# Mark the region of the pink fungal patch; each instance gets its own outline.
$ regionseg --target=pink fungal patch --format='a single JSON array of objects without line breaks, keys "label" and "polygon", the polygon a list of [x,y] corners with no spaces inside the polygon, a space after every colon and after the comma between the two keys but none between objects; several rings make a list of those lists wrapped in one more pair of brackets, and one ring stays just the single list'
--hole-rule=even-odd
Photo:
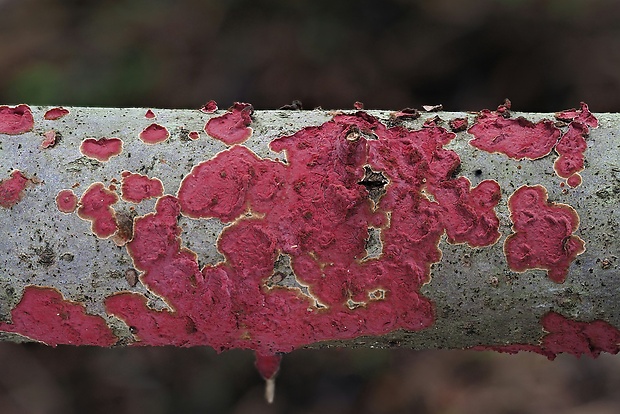
[{"label": "pink fungal patch", "polygon": [[534,123],[522,117],[514,118],[509,118],[509,106],[501,105],[497,111],[482,110],[474,125],[467,131],[476,137],[470,141],[471,145],[482,150],[493,153],[502,153],[513,159],[537,159],[548,155],[556,144],[561,132],[551,120],[544,120]]},{"label": "pink fungal patch", "polygon": [[564,281],[567,275],[569,266],[576,256],[585,251],[585,242],[580,238],[572,233],[578,229],[579,218],[575,210],[568,205],[551,203],[547,201],[547,190],[541,186],[523,186],[514,192],[509,199],[508,204],[514,232],[505,241],[504,250],[509,266],[513,271],[522,272],[531,269],[545,269],[551,280],[560,283]]},{"label": "pink fungal patch", "polygon": [[69,114],[69,110],[66,109],[61,107],[54,107],[56,108],[52,108],[45,112],[44,117],[44,119],[49,120],[56,120]]},{"label": "pink fungal patch", "polygon": [[281,355],[273,354],[265,354],[255,353],[255,365],[261,376],[266,380],[274,378],[279,370],[282,357]]},{"label": "pink fungal patch", "polygon": [[41,144],[41,149],[46,149],[55,146],[58,137],[57,132],[53,130],[48,130],[50,131],[47,131],[43,134],[44,138]]},{"label": "pink fungal patch", "polygon": [[589,322],[583,322],[571,320],[555,312],[549,312],[540,320],[546,333],[542,339],[540,345],[521,344],[494,346],[478,346],[473,349],[480,350],[491,350],[513,354],[522,351],[535,352],[546,356],[551,360],[561,353],[568,353],[578,357],[585,355],[595,358],[603,352],[617,354],[620,350],[620,331],[612,325],[602,320],[597,320]]},{"label": "pink fungal patch", "polygon": [[555,116],[558,119],[565,121],[576,121],[581,123],[591,128],[598,128],[598,121],[596,117],[590,113],[587,103],[581,102],[580,109],[571,109],[556,113]]},{"label": "pink fungal patch", "polygon": [[22,104],[14,107],[10,107],[5,105],[0,106],[0,134],[17,135],[27,132],[33,129],[34,125],[34,119],[29,106]]},{"label": "pink fungal patch", "polygon": [[78,202],[78,198],[77,197],[72,190],[68,189],[64,189],[59,192],[56,197],[56,202],[58,210],[62,212],[67,214],[72,213],[76,210]]},{"label": "pink fungal patch", "polygon": [[[559,155],[554,164],[554,169],[560,177],[568,179],[568,184],[572,187],[576,186],[571,184],[570,179],[574,177],[580,177],[577,173],[583,170],[584,166],[584,153],[587,147],[585,137],[588,132],[588,127],[581,123],[577,122],[571,122],[566,133],[562,137],[556,146],[556,151]],[[579,179],[578,184],[582,181]]]},{"label": "pink fungal patch", "polygon": [[79,204],[77,211],[78,216],[84,220],[91,221],[91,229],[96,236],[103,239],[110,237],[118,230],[118,225],[112,205],[118,202],[118,196],[104,187],[103,183],[98,182],[90,185],[81,198]]},{"label": "pink fungal patch", "polygon": [[563,133],[549,120],[543,120],[533,123],[521,117],[514,119],[510,119],[510,104],[508,100],[507,103],[499,106],[497,111],[482,110],[475,124],[467,131],[475,137],[470,144],[484,151],[502,153],[514,159],[537,159],[548,155],[554,147],[559,156],[554,165],[555,172],[561,177],[567,179],[567,184],[571,187],[575,187],[581,184],[582,180],[578,173],[584,169],[584,153],[587,148],[586,138],[590,128],[598,127],[598,119],[590,113],[587,104],[581,102],[581,109],[572,109],[554,114],[558,120],[570,122],[567,131]]},{"label": "pink fungal patch", "polygon": [[251,117],[253,110],[252,104],[242,103],[237,102],[224,114],[220,116],[212,118],[205,124],[205,132],[212,137],[222,141],[227,145],[233,145],[242,143],[251,136],[252,130],[249,126],[252,122]]},{"label": "pink fungal patch", "polygon": [[558,313],[550,312],[543,317],[542,324],[544,328],[548,333],[543,339],[542,344],[542,348],[555,355],[559,353],[569,353],[575,356],[587,355],[592,357],[596,357],[602,352],[606,352],[616,354],[619,352],[620,336],[620,331],[616,328],[603,320],[597,320],[590,322],[581,322],[568,319]]},{"label": "pink fungal patch", "polygon": [[[434,323],[433,304],[418,291],[430,278],[430,265],[440,259],[439,241],[446,231],[453,240],[479,247],[496,242],[499,224],[492,208],[497,204],[499,190],[496,182],[486,181],[472,189],[468,180],[452,177],[461,162],[455,152],[443,148],[455,135],[435,125],[412,131],[399,127],[388,128],[364,111],[351,115],[339,115],[320,126],[306,128],[270,143],[275,152],[285,151],[287,163],[262,159],[244,146],[236,146],[196,165],[183,180],[176,196],[162,196],[157,202],[155,212],[135,219],[133,237],[126,247],[145,287],[167,301],[172,311],[150,309],[141,293],[120,293],[106,299],[106,310],[131,326],[139,345],[208,345],[217,349],[250,348],[267,357],[323,340],[351,339],[363,335],[380,335],[399,329],[418,331]],[[216,218],[228,224],[218,238],[218,250],[226,257],[224,262],[199,268],[195,253],[181,247],[179,213],[193,218]],[[307,295],[296,289],[268,285],[277,259],[288,255],[292,272],[301,284],[308,286]],[[364,179],[368,169],[383,174],[389,183],[382,198],[372,201]],[[382,228],[383,253],[376,259],[365,260],[370,227]],[[262,373],[268,377],[275,369],[275,359],[267,358]],[[423,195],[424,190],[435,195],[435,202]]]},{"label": "pink fungal patch", "polygon": [[201,112],[209,114],[214,112],[218,109],[217,104],[214,100],[210,100],[204,105],[200,108],[200,110]]},{"label": "pink fungal patch", "polygon": [[574,188],[582,184],[582,179],[580,175],[575,173],[576,174],[572,174],[567,180],[567,184],[572,188]]},{"label": "pink fungal patch", "polygon": [[157,117],[156,116],[154,112],[150,109],[148,109],[145,114],[145,118],[149,119],[153,119]]},{"label": "pink fungal patch", "polygon": [[7,208],[11,208],[23,198],[25,189],[32,181],[25,176],[18,170],[15,170],[11,172],[10,178],[0,181],[0,207]]},{"label": "pink fungal patch", "polygon": [[145,175],[136,174],[125,171],[122,174],[121,194],[122,199],[134,203],[139,203],[144,200],[156,197],[159,197],[163,195],[163,184],[158,178],[150,178]]},{"label": "pink fungal patch", "polygon": [[[271,169],[282,169],[281,165],[274,165],[269,161],[262,161],[245,147],[235,146],[229,150],[221,152],[209,162],[200,164],[191,171],[185,178],[178,192],[181,205],[184,214],[193,218],[201,218],[216,217],[225,222],[233,221],[249,208],[248,201],[248,189],[260,180],[272,180],[274,181],[260,184],[266,185],[265,195],[273,194],[279,184],[279,176],[270,172]],[[269,174],[263,178],[264,173]],[[260,202],[255,204],[260,206]]]},{"label": "pink fungal patch", "polygon": [[80,152],[86,157],[97,160],[101,162],[107,162],[113,157],[118,155],[122,152],[123,144],[122,140],[118,138],[102,138],[98,139],[90,138],[83,141],[80,146]]},{"label": "pink fungal patch", "polygon": [[501,197],[501,192],[498,182],[491,180],[485,180],[474,188],[470,189],[471,184],[467,178],[461,177],[457,179],[447,180],[439,184],[431,186],[432,193],[443,209],[443,222],[450,243],[467,243],[473,247],[489,246],[498,241],[501,235],[498,230],[499,222],[494,210]]},{"label": "pink fungal patch", "polygon": [[22,298],[18,305],[11,311],[12,323],[0,323],[0,331],[16,333],[52,346],[60,344],[81,345],[91,345],[108,347],[114,345],[117,339],[102,317],[86,314],[85,310],[83,305],[66,300],[62,296],[56,289],[44,287],[28,286],[24,290]]},{"label": "pink fungal patch", "polygon": [[573,109],[561,112],[556,114],[556,118],[566,121],[570,121],[568,129],[562,136],[555,149],[559,156],[554,163],[554,169],[559,176],[567,179],[567,184],[571,187],[576,187],[581,184],[582,180],[578,173],[584,169],[584,154],[587,148],[586,138],[590,128],[596,128],[598,125],[598,120],[590,113],[587,105],[582,102],[581,109],[577,110]]},{"label": "pink fungal patch", "polygon": [[190,131],[188,135],[191,140],[195,140],[199,139],[199,132],[195,131]]},{"label": "pink fungal patch", "polygon": [[144,142],[148,144],[155,144],[160,143],[167,140],[170,136],[169,131],[163,126],[154,123],[145,128],[139,135],[139,138]]},{"label": "pink fungal patch", "polygon": [[468,122],[467,118],[455,118],[449,121],[449,125],[452,131],[455,132],[459,132],[464,131],[466,130],[468,126]]}]

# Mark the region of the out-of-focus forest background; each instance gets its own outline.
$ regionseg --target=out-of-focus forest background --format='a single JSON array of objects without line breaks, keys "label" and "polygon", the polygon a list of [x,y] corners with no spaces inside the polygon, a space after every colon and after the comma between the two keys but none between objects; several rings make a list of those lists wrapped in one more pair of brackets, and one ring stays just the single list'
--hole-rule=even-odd
[{"label": "out-of-focus forest background", "polygon": [[[514,110],[555,112],[586,101],[594,112],[620,112],[620,2],[613,0],[416,0],[359,0],[355,1],[237,0],[0,0],[0,102],[63,105],[195,108],[214,98],[224,109],[235,101],[251,102],[258,109],[274,109],[299,98],[306,108],[351,108],[354,101],[363,101],[367,108],[394,109],[441,103],[448,110],[479,110],[511,98]],[[521,354],[516,356],[458,351],[357,350],[298,351],[285,357],[273,406],[264,404],[262,379],[254,372],[251,352],[233,351],[218,355],[210,349],[103,349],[0,344],[0,413],[304,413],[571,413],[603,414],[620,412],[620,358],[608,355],[592,360],[562,356],[552,363],[539,355]]]}]

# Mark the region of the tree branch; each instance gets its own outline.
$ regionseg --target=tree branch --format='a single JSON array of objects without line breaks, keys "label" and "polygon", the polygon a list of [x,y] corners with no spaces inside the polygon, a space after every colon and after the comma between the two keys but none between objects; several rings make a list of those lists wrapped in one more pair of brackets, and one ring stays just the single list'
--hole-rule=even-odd
[{"label": "tree branch", "polygon": [[593,354],[618,351],[620,318],[617,305],[619,244],[620,150],[617,135],[620,119],[617,114],[590,114],[586,106],[557,114],[512,114],[508,102],[495,111],[419,113],[415,111],[254,111],[249,104],[236,104],[227,111],[166,110],[82,108],[0,107],[0,214],[2,271],[0,282],[0,340],[34,340],[50,344],[211,346],[217,349],[249,348],[267,356],[301,347],[322,345],[427,348],[490,348],[504,351],[531,350],[553,357],[560,352]]}]

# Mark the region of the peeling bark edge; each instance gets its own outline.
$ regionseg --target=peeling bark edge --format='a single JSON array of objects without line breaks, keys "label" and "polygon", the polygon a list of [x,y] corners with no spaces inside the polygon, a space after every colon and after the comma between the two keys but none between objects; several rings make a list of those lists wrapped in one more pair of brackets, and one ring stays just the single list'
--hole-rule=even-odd
[{"label": "peeling bark edge", "polygon": [[[536,160],[519,161],[475,149],[467,143],[473,138],[466,132],[459,132],[445,147],[458,153],[461,161],[459,174],[468,178],[473,187],[486,179],[497,180],[501,189],[501,198],[496,210],[500,223],[500,241],[491,246],[473,249],[464,244],[448,244],[444,236],[440,243],[443,259],[432,265],[430,281],[421,288],[421,293],[433,303],[435,320],[431,326],[417,332],[398,330],[379,337],[364,336],[344,341],[324,341],[316,346],[350,346],[430,348],[468,348],[482,345],[539,344],[545,334],[540,320],[550,312],[557,312],[572,320],[587,322],[601,320],[620,327],[620,315],[616,301],[619,280],[617,256],[620,251],[617,232],[620,216],[616,209],[620,196],[620,148],[618,137],[620,120],[618,114],[595,114],[601,125],[587,136],[586,167],[581,174],[584,184],[574,189],[560,186],[563,181],[553,171],[554,153]],[[0,210],[0,225],[5,233],[0,244],[3,260],[0,282],[0,320],[11,321],[11,312],[20,301],[24,288],[30,285],[55,287],[66,299],[84,306],[87,314],[102,316],[120,339],[117,345],[130,344],[135,338],[129,326],[105,312],[102,299],[116,292],[131,291],[144,295],[154,309],[167,309],[165,300],[138,282],[134,287],[127,276],[134,264],[125,249],[108,240],[100,240],[91,233],[89,223],[58,211],[53,199],[60,190],[75,187],[80,194],[90,183],[99,182],[120,188],[121,172],[129,171],[155,177],[162,181],[166,194],[175,194],[181,180],[197,163],[211,158],[227,148],[225,144],[204,134],[205,124],[212,118],[224,115],[225,111],[206,114],[196,110],[155,110],[158,124],[164,126],[171,136],[157,145],[147,145],[138,137],[152,122],[144,116],[147,109],[68,108],[69,114],[57,120],[48,120],[43,116],[49,107],[31,107],[35,125],[31,131],[15,135],[0,135],[0,163],[4,178],[17,169],[33,180],[23,199],[9,209]],[[578,234],[585,241],[586,249],[571,265],[565,281],[559,284],[549,280],[543,270],[529,270],[521,274],[508,268],[502,247],[505,239],[513,232],[507,200],[519,187],[544,185],[551,201],[571,206],[580,215]],[[268,144],[276,138],[329,121],[334,112],[316,111],[253,111],[250,126],[253,135],[242,144],[263,159],[283,159],[283,155],[270,151]],[[194,221],[181,216],[184,246],[195,252],[201,265],[218,263],[222,258],[214,243],[226,224],[216,219]],[[124,143],[123,152],[106,162],[89,159],[78,150],[84,139],[119,137]],[[116,217],[142,216],[154,211],[155,198],[135,205],[122,201],[115,205]],[[395,120],[388,111],[365,111],[388,126],[398,123],[413,130],[423,128],[424,118]],[[458,112],[437,112],[435,123],[446,128],[450,120],[466,118],[472,126],[477,114]],[[52,148],[40,149],[44,134],[53,129],[62,137]],[[533,122],[543,119],[554,119],[554,114],[530,114],[512,113],[512,118],[522,116]],[[1,340],[22,340],[20,335],[0,333]],[[192,131],[201,133],[197,140],[187,138]]]}]

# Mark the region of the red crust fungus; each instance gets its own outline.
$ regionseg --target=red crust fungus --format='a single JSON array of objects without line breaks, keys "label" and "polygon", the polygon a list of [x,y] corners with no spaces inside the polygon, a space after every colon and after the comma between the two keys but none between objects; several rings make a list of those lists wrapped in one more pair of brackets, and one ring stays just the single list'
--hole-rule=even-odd
[{"label": "red crust fungus", "polygon": [[200,111],[208,114],[213,113],[218,109],[216,101],[212,100],[210,100],[204,105],[200,108]]},{"label": "red crust fungus", "polygon": [[49,120],[56,120],[69,114],[69,110],[66,109],[61,107],[54,107],[56,108],[52,108],[45,112],[44,117],[44,119]]},{"label": "red crust fungus", "polygon": [[537,159],[548,155],[553,148],[560,155],[554,164],[555,171],[561,177],[567,179],[567,184],[571,187],[575,187],[581,184],[582,180],[578,173],[584,169],[584,153],[587,148],[586,138],[590,128],[598,127],[598,121],[595,116],[591,114],[586,103],[582,102],[580,110],[572,109],[554,114],[558,120],[569,122],[567,131],[562,133],[551,120],[543,120],[533,123],[521,117],[514,119],[510,119],[510,104],[508,100],[504,105],[500,105],[497,111],[482,110],[474,125],[467,131],[476,137],[470,141],[471,145],[488,152],[502,153],[513,159]]},{"label": "red crust fungus", "polygon": [[11,208],[23,198],[25,189],[32,181],[32,180],[23,175],[19,170],[13,170],[10,176],[10,178],[0,181],[0,207],[7,208]]},{"label": "red crust fungus", "polygon": [[455,118],[449,121],[449,125],[452,131],[455,132],[459,132],[464,131],[466,130],[468,126],[468,122],[467,118]]},{"label": "red crust fungus", "polygon": [[91,228],[94,234],[99,238],[105,239],[113,235],[118,229],[118,225],[112,205],[119,201],[118,196],[104,187],[103,183],[97,182],[90,185],[81,198],[79,204],[77,211],[78,216],[84,220],[91,221]]},{"label": "red crust fungus", "polygon": [[[320,126],[306,128],[270,143],[274,152],[286,151],[287,163],[262,159],[244,146],[235,146],[195,166],[182,182],[176,196],[164,196],[158,200],[155,212],[135,219],[133,239],[126,246],[144,285],[167,302],[173,311],[149,309],[143,294],[119,293],[106,299],[106,310],[131,325],[139,345],[209,345],[219,350],[237,347],[255,349],[259,355],[272,355],[322,340],[350,339],[363,335],[381,335],[400,328],[415,331],[431,326],[434,318],[433,305],[418,292],[421,286],[430,280],[430,266],[442,257],[438,245],[445,231],[451,241],[484,247],[497,241],[499,224],[493,210],[499,199],[499,186],[488,180],[471,189],[468,179],[452,177],[460,163],[457,153],[443,148],[455,135],[435,125],[414,132],[400,127],[389,128],[362,111],[351,115],[339,115]],[[199,268],[195,253],[181,247],[179,213],[194,218],[216,218],[228,224],[218,239],[218,248],[225,258],[224,262]],[[307,295],[296,289],[266,286],[279,256],[287,255],[297,280],[307,287]],[[389,181],[383,196],[374,204],[364,183],[365,167],[383,174]],[[370,227],[382,229],[383,252],[376,258],[364,260]],[[431,201],[422,192],[431,193],[437,201]]]},{"label": "red crust fungus", "polygon": [[43,134],[44,138],[41,144],[40,148],[42,149],[46,149],[54,146],[57,142],[57,132],[53,130],[48,130],[50,131],[47,131]]},{"label": "red crust fungus", "polygon": [[253,109],[252,105],[245,103],[236,102],[226,113],[220,116],[212,118],[207,122],[204,129],[207,134],[212,137],[222,141],[227,145],[232,145],[239,144],[247,140],[252,135],[252,129],[248,126],[252,123],[251,116]]},{"label": "red crust fungus", "polygon": [[160,143],[167,140],[170,136],[169,131],[165,127],[155,123],[153,123],[147,127],[139,134],[139,138],[144,142],[148,144],[155,144]]},{"label": "red crust fungus", "polygon": [[546,269],[549,279],[561,284],[566,278],[569,266],[576,256],[585,251],[585,242],[573,233],[578,229],[579,219],[576,211],[568,205],[551,203],[547,201],[547,193],[546,188],[539,186],[522,186],[511,195],[508,202],[514,233],[508,236],[504,244],[504,250],[509,266],[513,271],[522,272],[532,269]]},{"label": "red crust fungus", "polygon": [[113,157],[118,155],[122,152],[123,144],[122,140],[118,138],[102,138],[98,139],[90,138],[83,141],[80,146],[80,152],[86,157],[97,160],[101,162],[107,162]]},{"label": "red crust fungus", "polygon": [[68,189],[64,189],[59,192],[56,197],[56,202],[58,210],[62,212],[67,214],[72,213],[76,210],[78,202],[78,198],[77,197],[72,190]]},{"label": "red crust fungus", "polygon": [[14,107],[10,107],[5,105],[0,106],[0,134],[17,135],[27,132],[33,129],[34,125],[34,119],[29,106],[22,104]]},{"label": "red crust fungus", "polygon": [[555,312],[549,312],[540,320],[546,333],[541,340],[540,345],[520,344],[493,346],[478,346],[473,349],[480,350],[490,350],[512,354],[522,351],[535,352],[546,356],[552,361],[559,353],[568,353],[578,357],[585,355],[595,358],[599,356],[601,352],[616,354],[620,351],[620,331],[612,325],[602,320],[596,320],[589,322],[583,322],[571,320]]},{"label": "red crust fungus", "polygon": [[121,196],[123,200],[134,203],[139,203],[144,200],[156,197],[159,197],[163,195],[163,184],[158,178],[150,178],[145,175],[136,174],[125,171],[122,173]]},{"label": "red crust fungus", "polygon": [[148,109],[145,114],[145,118],[149,119],[153,119],[157,117],[156,116],[154,112],[150,109]]},{"label": "red crust fungus", "polygon": [[188,135],[188,137],[192,140],[197,140],[200,136],[199,137],[199,132],[195,131],[190,131]]},{"label": "red crust fungus", "polygon": [[556,113],[555,116],[559,120],[572,122],[575,121],[579,122],[591,128],[598,128],[598,121],[596,117],[590,112],[587,104],[581,101],[580,105],[580,109],[571,109]]},{"label": "red crust fungus", "polygon": [[544,120],[534,123],[522,117],[510,118],[509,105],[500,105],[497,111],[482,110],[474,124],[467,132],[475,137],[469,142],[473,147],[492,153],[502,153],[513,159],[538,159],[548,155],[556,144],[561,132],[551,120]]},{"label": "red crust fungus", "polygon": [[568,319],[557,313],[551,312],[543,317],[542,322],[544,328],[548,333],[543,339],[542,348],[556,355],[563,352],[571,354],[575,356],[588,355],[592,357],[596,357],[602,352],[606,352],[616,354],[619,352],[620,336],[618,329],[606,322],[601,320],[597,320],[590,322],[581,322]]},{"label": "red crust fungus", "polygon": [[56,289],[45,287],[27,286],[24,290],[22,298],[19,303],[12,311],[12,323],[0,323],[0,331],[16,333],[41,342],[54,347],[59,344],[82,345],[91,345],[108,347],[114,345],[117,339],[102,317],[86,314],[85,310],[83,305],[66,300],[62,296]]},{"label": "red crust fungus", "polygon": [[498,230],[499,222],[494,210],[501,197],[501,191],[498,182],[491,180],[482,181],[479,185],[472,189],[470,181],[463,176],[457,179],[447,180],[431,188],[433,195],[442,207],[443,213],[443,222],[450,243],[467,243],[473,247],[489,246],[498,241],[501,235]]},{"label": "red crust fungus", "polygon": [[268,380],[274,378],[278,372],[280,367],[282,356],[278,354],[267,354],[255,353],[255,365],[258,371],[264,380]]},{"label": "red crust fungus", "polygon": [[572,109],[555,114],[556,118],[565,121],[570,121],[568,129],[562,136],[555,149],[559,156],[554,163],[554,169],[559,176],[566,179],[569,186],[574,188],[581,184],[582,180],[578,173],[584,169],[584,153],[587,148],[586,138],[590,128],[596,128],[598,125],[598,120],[589,111],[587,104],[582,102],[580,110]]}]

